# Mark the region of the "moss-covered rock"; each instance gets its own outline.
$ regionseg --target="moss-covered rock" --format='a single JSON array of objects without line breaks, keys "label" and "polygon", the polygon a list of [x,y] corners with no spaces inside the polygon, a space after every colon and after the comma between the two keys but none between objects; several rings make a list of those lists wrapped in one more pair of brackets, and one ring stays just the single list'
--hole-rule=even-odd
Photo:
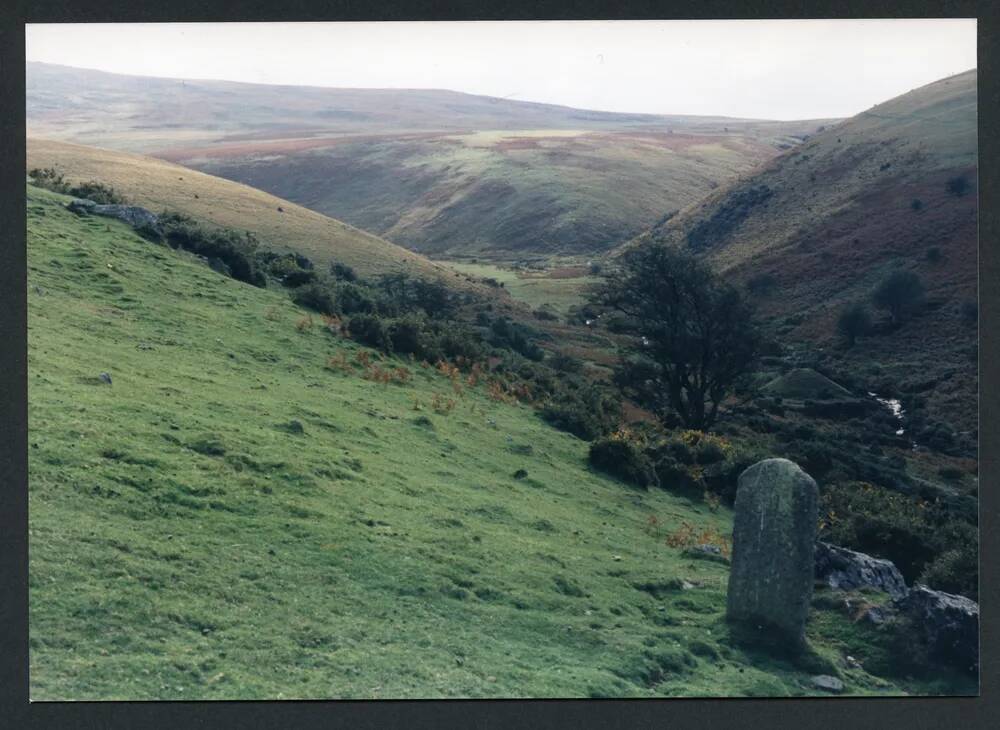
[{"label": "moss-covered rock", "polygon": [[785,459],[767,459],[752,466],[740,476],[735,505],[732,564],[727,597],[727,620],[742,626],[746,634],[754,635],[763,643],[786,649],[803,648],[805,625],[812,594],[814,575],[814,546],[816,538],[818,489],[814,480],[794,463]]}]

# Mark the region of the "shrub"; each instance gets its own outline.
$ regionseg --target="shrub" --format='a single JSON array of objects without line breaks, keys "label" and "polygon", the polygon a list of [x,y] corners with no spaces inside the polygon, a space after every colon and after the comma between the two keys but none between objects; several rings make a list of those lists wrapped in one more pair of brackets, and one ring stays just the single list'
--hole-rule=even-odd
[{"label": "shrub", "polygon": [[322,282],[314,281],[296,289],[292,296],[293,301],[301,306],[306,307],[322,314],[333,315],[338,313],[337,303],[330,288]]},{"label": "shrub", "polygon": [[868,483],[853,482],[829,486],[821,496],[820,539],[893,561],[909,583],[926,578],[930,586],[976,598],[978,581],[976,558],[978,540],[977,527],[954,515],[941,505],[880,488]]},{"label": "shrub", "polygon": [[941,261],[943,257],[940,247],[936,246],[932,246],[927,249],[925,255],[926,260],[931,263],[937,263]]},{"label": "shrub", "polygon": [[724,460],[726,456],[722,448],[716,441],[710,440],[704,440],[699,444],[696,454],[696,459],[697,463],[702,465],[713,464]]},{"label": "shrub", "polygon": [[167,243],[174,248],[181,248],[209,259],[218,258],[228,267],[233,278],[260,287],[265,287],[267,282],[264,272],[258,269],[256,251],[258,243],[255,237],[247,231],[244,235],[230,229],[208,230],[199,226],[190,218],[182,214],[167,212],[161,216],[160,221]]},{"label": "shrub", "polygon": [[336,287],[336,304],[341,314],[350,315],[361,313],[373,313],[376,308],[376,298],[368,287],[352,282],[343,282]]},{"label": "shrub", "polygon": [[967,324],[975,324],[978,320],[978,303],[974,301],[964,301],[961,305],[961,320]]},{"label": "shrub", "polygon": [[913,211],[919,211],[923,208],[923,204],[921,200],[917,199],[912,199],[910,206]]},{"label": "shrub", "polygon": [[978,597],[978,559],[975,542],[967,540],[955,548],[946,550],[937,556],[923,571],[918,580],[936,590],[973,597]]},{"label": "shrub", "polygon": [[392,352],[392,341],[386,321],[376,315],[360,313],[349,318],[347,325],[347,330],[351,337],[357,341],[386,352]]},{"label": "shrub", "polygon": [[659,481],[652,462],[637,445],[626,439],[614,437],[606,437],[592,443],[589,452],[589,462],[594,467],[630,483],[643,487],[658,486]]},{"label": "shrub", "polygon": [[608,390],[592,384],[582,385],[574,379],[561,380],[551,384],[536,378],[534,382],[538,388],[547,390],[549,398],[540,410],[540,416],[551,425],[585,440],[592,440],[613,430],[617,424],[621,410],[621,402],[613,393]]},{"label": "shrub", "polygon": [[28,173],[37,186],[59,193],[89,200],[101,205],[116,204],[125,204],[125,199],[114,188],[96,181],[89,181],[73,186],[65,180],[63,174],[54,168],[34,168]]},{"label": "shrub", "polygon": [[960,197],[967,193],[970,187],[969,182],[966,177],[963,175],[950,178],[947,182],[946,186],[947,192],[955,196]]},{"label": "shrub", "polygon": [[577,374],[583,370],[583,361],[562,352],[555,352],[549,359],[550,366],[556,370],[564,373]]},{"label": "shrub", "polygon": [[330,273],[334,278],[349,282],[353,282],[357,280],[357,274],[353,268],[345,264],[337,262],[332,262],[330,265]]},{"label": "shrub", "polygon": [[95,181],[89,181],[76,186],[69,187],[68,192],[75,197],[88,199],[102,205],[125,204],[125,199],[114,188]]},{"label": "shrub", "polygon": [[388,335],[394,352],[401,354],[414,354],[427,358],[428,340],[432,337],[426,330],[426,322],[420,317],[413,314],[408,316],[393,320],[388,324]]},{"label": "shrub", "polygon": [[854,302],[847,305],[842,311],[837,320],[837,331],[846,338],[849,346],[853,346],[857,338],[868,334],[872,328],[871,316],[866,306],[860,302]]},{"label": "shrub", "polygon": [[873,294],[873,301],[877,307],[888,310],[894,324],[899,324],[923,303],[924,288],[919,276],[910,271],[896,270],[887,275],[877,287]]}]

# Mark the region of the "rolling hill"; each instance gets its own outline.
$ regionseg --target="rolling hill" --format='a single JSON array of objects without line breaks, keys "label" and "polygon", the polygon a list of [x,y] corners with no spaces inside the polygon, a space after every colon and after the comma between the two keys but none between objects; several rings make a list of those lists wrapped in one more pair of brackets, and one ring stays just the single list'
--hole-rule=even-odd
[{"label": "rolling hill", "polygon": [[65,174],[67,180],[78,183],[93,180],[110,185],[124,194],[129,201],[157,212],[166,209],[182,212],[204,223],[239,230],[249,230],[274,248],[299,252],[323,264],[336,260],[351,266],[366,276],[404,270],[419,275],[443,276],[459,282],[454,273],[390,242],[341,222],[250,187],[208,175],[150,157],[67,143],[29,138],[27,144],[27,169],[53,167]]},{"label": "rolling hill", "polygon": [[[661,240],[702,252],[734,281],[751,285],[761,313],[784,343],[804,342],[820,351],[820,357],[912,406],[924,409],[930,420],[946,423],[974,450],[977,421],[977,393],[975,304],[977,296],[977,76],[974,70],[927,85],[879,105],[822,132],[775,159],[754,174],[727,185],[637,238],[632,244]],[[917,274],[925,285],[927,305],[916,318],[899,328],[864,338],[856,348],[843,349],[836,332],[836,320],[843,307],[852,300],[870,302],[872,289],[890,272],[898,268]]]},{"label": "rolling hill", "polygon": [[685,207],[735,175],[746,173],[783,150],[796,145],[830,121],[782,122],[705,117],[605,113],[438,90],[341,89],[131,77],[31,62],[27,75],[28,135],[149,154],[245,183],[370,231],[412,249],[440,256],[476,255],[505,259],[560,253],[585,255],[606,249],[654,224],[667,211]]},{"label": "rolling hill", "polygon": [[[29,395],[30,689],[32,700],[130,700],[529,697],[777,696],[817,694],[811,670],[734,646],[724,617],[727,565],[692,559],[664,539],[677,531],[728,533],[730,510],[667,490],[639,491],[586,467],[587,443],[549,427],[526,405],[494,400],[483,382],[460,388],[438,370],[382,356],[317,326],[281,291],[251,287],[214,272],[190,254],[148,242],[119,221],[74,216],[65,209],[67,197],[27,186]],[[884,695],[975,690],[969,681],[886,679],[884,641],[868,622],[851,621],[839,598],[819,591],[807,632],[822,667],[841,676],[848,693]],[[364,361],[413,370],[404,384],[380,385],[364,378]],[[846,651],[864,663],[834,668]],[[435,398],[454,399],[454,408],[434,409]]]}]

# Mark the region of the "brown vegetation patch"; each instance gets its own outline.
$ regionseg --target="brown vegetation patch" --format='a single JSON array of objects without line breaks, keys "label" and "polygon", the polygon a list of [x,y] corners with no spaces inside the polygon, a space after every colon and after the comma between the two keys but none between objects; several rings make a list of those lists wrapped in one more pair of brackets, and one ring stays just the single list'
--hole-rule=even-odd
[{"label": "brown vegetation patch", "polygon": [[445,136],[443,132],[385,135],[348,135],[302,138],[280,139],[263,141],[166,148],[155,153],[156,156],[167,161],[178,162],[195,158],[228,159],[259,155],[290,154],[311,149],[327,148],[345,144],[401,140],[433,139]]}]

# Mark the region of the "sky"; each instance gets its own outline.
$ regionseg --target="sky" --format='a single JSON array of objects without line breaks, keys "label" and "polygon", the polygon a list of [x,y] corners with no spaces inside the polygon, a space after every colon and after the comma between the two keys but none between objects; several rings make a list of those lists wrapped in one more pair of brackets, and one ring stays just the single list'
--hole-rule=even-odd
[{"label": "sky", "polygon": [[615,112],[712,115],[782,120],[847,117],[919,86],[976,67],[976,23],[974,19],[892,19],[884,20],[597,21],[306,23],[30,24],[26,30],[26,59],[134,75],[355,88],[433,88]]}]

